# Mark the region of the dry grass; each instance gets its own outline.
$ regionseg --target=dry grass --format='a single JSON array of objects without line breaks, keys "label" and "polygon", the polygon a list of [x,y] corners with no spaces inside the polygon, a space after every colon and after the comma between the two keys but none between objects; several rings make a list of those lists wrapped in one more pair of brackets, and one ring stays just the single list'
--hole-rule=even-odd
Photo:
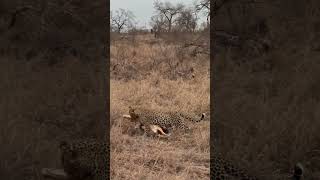
[{"label": "dry grass", "polygon": [[[209,145],[209,121],[204,121],[194,126],[193,133],[176,135],[167,139],[162,139],[147,137],[131,133],[130,132],[134,125],[127,120],[122,118],[122,114],[128,114],[128,106],[138,106],[151,109],[160,110],[178,110],[184,112],[193,112],[197,113],[209,111],[209,86],[208,67],[209,59],[201,56],[193,59],[191,57],[183,59],[182,63],[173,67],[170,63],[174,64],[179,61],[178,45],[165,45],[149,36],[140,36],[135,44],[125,43],[119,43],[111,45],[111,64],[122,63],[123,72],[115,70],[117,73],[111,74],[111,179],[205,179],[209,179],[209,156],[210,152]],[[177,71],[194,67],[194,78],[191,77],[191,72],[187,72],[183,77]],[[128,66],[138,70],[136,71],[129,71]]]}]

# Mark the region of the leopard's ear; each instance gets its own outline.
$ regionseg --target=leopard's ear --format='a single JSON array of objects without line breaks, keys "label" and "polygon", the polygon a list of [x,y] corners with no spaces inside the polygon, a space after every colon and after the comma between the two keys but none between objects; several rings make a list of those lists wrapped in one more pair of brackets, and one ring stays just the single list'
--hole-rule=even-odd
[{"label": "leopard's ear", "polygon": [[204,113],[202,113],[201,116],[201,120],[203,120],[205,118],[206,114]]},{"label": "leopard's ear", "polygon": [[129,113],[130,115],[135,114],[135,109],[131,106],[129,106]]},{"label": "leopard's ear", "polygon": [[302,164],[298,162],[295,166],[294,169],[294,175],[292,175],[296,178],[294,179],[301,179],[302,175],[303,177],[304,172],[304,168]]}]

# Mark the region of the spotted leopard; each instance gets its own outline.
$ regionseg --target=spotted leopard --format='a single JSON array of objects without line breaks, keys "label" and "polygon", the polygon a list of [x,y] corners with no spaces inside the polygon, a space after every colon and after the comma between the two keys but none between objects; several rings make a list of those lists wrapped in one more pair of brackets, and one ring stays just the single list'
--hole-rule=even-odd
[{"label": "spotted leopard", "polygon": [[[61,158],[64,170],[68,174],[68,179],[73,180],[85,180],[83,179],[105,180],[109,178],[109,160],[108,156],[109,150],[109,146],[104,142],[94,139],[80,139],[82,140],[64,141],[60,142]],[[210,179],[217,180],[230,180],[234,179],[241,180],[258,180],[259,178],[255,176],[250,175],[244,170],[240,168],[236,168],[231,162],[226,160],[222,158],[221,154],[217,154],[211,159],[210,166]],[[303,166],[299,163],[297,163],[294,168],[294,172],[290,180],[302,180],[304,171]]]},{"label": "spotted leopard", "polygon": [[128,116],[131,120],[139,123],[139,125],[145,127],[146,131],[150,132],[150,127],[153,125],[159,126],[161,128],[165,131],[168,132],[172,131],[174,129],[181,129],[186,131],[190,130],[190,128],[188,124],[191,123],[199,122],[203,120],[205,115],[204,112],[200,117],[196,118],[195,116],[185,114],[180,112],[172,111],[163,112],[145,109],[139,108],[141,109],[135,109],[130,106],[129,109],[129,116]]},{"label": "spotted leopard", "polygon": [[109,178],[109,156],[108,158],[109,150],[109,146],[104,142],[100,141],[96,139],[80,139],[82,140],[62,141],[60,143],[61,159],[64,170],[68,176],[69,179],[74,180],[90,179],[99,180],[105,180]]},{"label": "spotted leopard", "polygon": [[235,178],[241,180],[258,180],[258,178],[250,175],[242,169],[238,168],[237,168],[232,164],[219,156],[215,156],[211,159],[210,170],[210,175],[211,179],[218,180],[225,180]]},{"label": "spotted leopard", "polygon": [[[247,171],[243,169],[237,167],[229,161],[225,159],[219,154],[215,155],[212,159],[211,157],[210,168],[210,179],[215,180],[259,180],[258,176],[249,175]],[[287,177],[283,177],[280,179],[287,180],[302,180],[304,179],[303,175],[304,169],[301,163],[297,163],[294,167],[293,172],[293,174]],[[269,178],[267,179],[271,179],[273,178]]]}]

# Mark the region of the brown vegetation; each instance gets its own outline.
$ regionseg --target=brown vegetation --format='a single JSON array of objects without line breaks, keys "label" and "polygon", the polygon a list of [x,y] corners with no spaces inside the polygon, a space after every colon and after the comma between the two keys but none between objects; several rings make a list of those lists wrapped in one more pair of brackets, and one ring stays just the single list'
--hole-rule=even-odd
[{"label": "brown vegetation", "polygon": [[138,35],[135,42],[131,42],[126,40],[121,41],[117,41],[111,44],[111,141],[111,179],[209,179],[209,121],[204,121],[197,124],[194,127],[193,133],[174,135],[167,139],[162,139],[147,137],[131,133],[134,126],[129,120],[121,118],[123,114],[128,114],[128,106],[138,106],[151,109],[160,110],[177,110],[183,112],[209,112],[209,56],[201,54],[193,57],[188,54],[190,50],[184,48],[177,42],[174,44],[166,44],[162,39],[154,39],[151,34],[148,35]]}]

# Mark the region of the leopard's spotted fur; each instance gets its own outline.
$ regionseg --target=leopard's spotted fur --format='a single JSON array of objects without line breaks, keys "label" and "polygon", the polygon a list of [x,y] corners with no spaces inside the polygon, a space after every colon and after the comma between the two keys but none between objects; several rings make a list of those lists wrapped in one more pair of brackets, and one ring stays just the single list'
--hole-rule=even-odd
[{"label": "leopard's spotted fur", "polygon": [[[151,126],[152,125],[156,125],[158,126],[166,131],[170,131],[174,129],[181,129],[186,131],[190,130],[190,128],[188,124],[201,121],[205,118],[203,113],[202,116],[197,118],[196,116],[189,115],[178,112],[173,111],[163,112],[145,109],[139,108],[141,109],[135,109],[130,106],[129,109],[129,114],[131,118],[131,120],[140,123],[140,125],[142,125],[147,128]],[[150,130],[146,129],[144,130],[148,131]]]},{"label": "leopard's spotted fur", "polygon": [[82,140],[62,141],[60,143],[61,159],[64,170],[67,174],[69,179],[76,180],[80,180],[88,178],[96,180],[105,180],[109,178],[109,147],[106,143],[96,139],[80,139]]},{"label": "leopard's spotted fur", "polygon": [[[61,158],[63,166],[65,171],[68,175],[68,179],[75,180],[93,179],[94,180],[105,180],[109,178],[109,167],[110,163],[108,153],[109,155],[109,145],[105,142],[100,141],[95,139],[80,139],[82,140],[64,141],[60,142]],[[257,177],[248,175],[246,171],[240,168],[236,168],[233,164],[226,160],[219,154],[218,154],[212,158],[210,164],[210,179],[217,180],[230,180],[234,179],[241,180],[258,180]],[[294,175],[289,179],[294,180],[303,180],[303,166],[298,162],[294,169]]]}]

